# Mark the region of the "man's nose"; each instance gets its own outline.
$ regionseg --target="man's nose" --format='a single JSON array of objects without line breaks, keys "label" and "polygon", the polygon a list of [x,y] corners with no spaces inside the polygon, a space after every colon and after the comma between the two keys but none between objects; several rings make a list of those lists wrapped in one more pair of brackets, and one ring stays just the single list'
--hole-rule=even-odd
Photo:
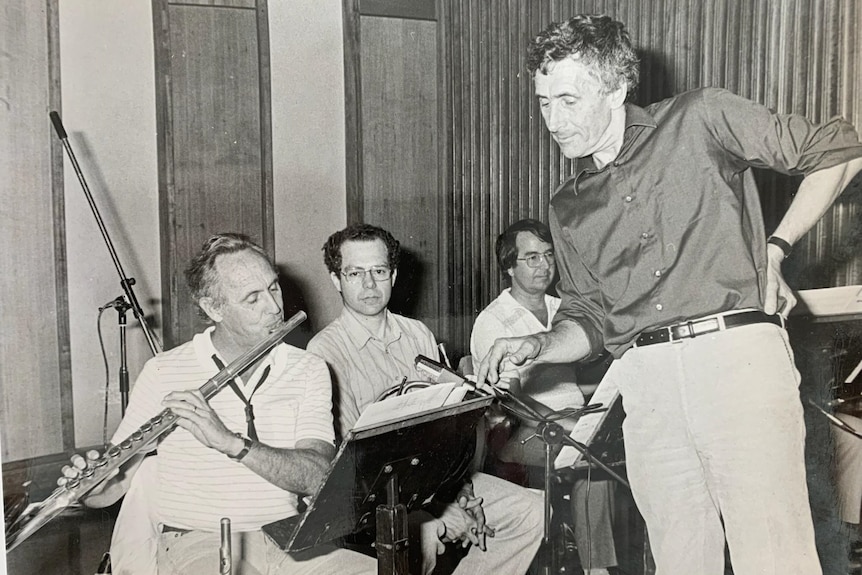
[{"label": "man's nose", "polygon": [[281,312],[282,308],[281,293],[280,291],[276,293],[268,292],[269,305],[267,307],[267,312],[274,314]]},{"label": "man's nose", "polygon": [[376,283],[373,277],[371,270],[366,270],[363,275],[362,280],[362,285],[367,288],[371,288],[375,287]]},{"label": "man's nose", "polygon": [[555,133],[560,130],[562,117],[558,107],[554,103],[548,104],[548,107],[545,116],[546,127],[550,132]]}]

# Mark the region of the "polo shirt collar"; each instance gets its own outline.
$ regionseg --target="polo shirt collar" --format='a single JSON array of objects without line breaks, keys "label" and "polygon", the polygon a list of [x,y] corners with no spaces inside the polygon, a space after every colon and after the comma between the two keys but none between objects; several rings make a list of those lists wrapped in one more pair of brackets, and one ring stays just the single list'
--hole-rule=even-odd
[{"label": "polo shirt collar", "polygon": [[[228,364],[212,344],[212,335],[216,326],[209,326],[205,331],[195,335],[193,339],[193,344],[196,356],[201,365],[210,368],[213,376],[220,371],[212,359],[212,355],[217,355],[223,363]],[[258,371],[267,364],[271,364],[271,370],[276,373],[280,373],[287,361],[286,352],[283,344],[276,344],[273,350],[264,356],[264,361],[259,368]],[[253,374],[245,370],[239,377],[245,381]]]},{"label": "polo shirt collar", "polygon": [[391,313],[388,309],[384,309],[385,319],[385,325],[384,332],[386,335],[387,340],[381,340],[369,330],[345,307],[342,311],[341,316],[341,320],[347,334],[352,343],[359,349],[364,348],[370,340],[377,340],[387,345],[401,338],[402,332],[400,326],[394,319]]}]

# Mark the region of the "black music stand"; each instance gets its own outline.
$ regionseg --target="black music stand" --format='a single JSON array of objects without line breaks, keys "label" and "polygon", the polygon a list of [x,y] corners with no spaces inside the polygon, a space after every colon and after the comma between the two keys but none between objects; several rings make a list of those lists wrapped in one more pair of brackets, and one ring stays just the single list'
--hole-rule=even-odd
[{"label": "black music stand", "polygon": [[409,574],[407,556],[407,513],[428,504],[435,497],[459,487],[459,480],[470,470],[476,443],[476,426],[493,398],[488,395],[476,398],[349,432],[331,464],[324,481],[303,514],[263,526],[263,531],[284,551],[300,551],[370,528],[376,523],[376,548],[379,574],[404,575]]}]

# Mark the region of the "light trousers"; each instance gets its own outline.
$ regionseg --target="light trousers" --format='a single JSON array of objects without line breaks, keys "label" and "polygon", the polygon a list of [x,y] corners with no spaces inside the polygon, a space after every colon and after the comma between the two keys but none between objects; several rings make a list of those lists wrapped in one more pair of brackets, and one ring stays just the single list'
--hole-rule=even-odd
[{"label": "light trousers", "polygon": [[455,575],[522,575],[526,573],[541,543],[544,517],[543,493],[518,486],[506,480],[482,473],[475,473],[471,476],[475,495],[483,498],[483,508],[487,524],[495,529],[495,537],[487,539],[485,552],[474,545],[460,562],[454,572]]},{"label": "light trousers", "polygon": [[[375,559],[359,553],[325,544],[303,552],[289,554],[283,551],[260,531],[248,532],[236,532],[231,534],[232,548],[232,575],[373,575],[377,573],[377,563]],[[174,532],[162,533],[159,540],[158,559],[158,575],[211,575],[219,573],[220,533],[190,531],[184,533]]]},{"label": "light trousers", "polygon": [[798,389],[799,377],[785,330],[770,324],[754,324],[681,341],[629,349],[606,374],[619,384],[626,415],[623,425],[628,475],[637,506],[646,521],[658,575],[723,575],[726,538],[735,575],[820,575],[821,569],[815,546],[804,464],[805,431]]},{"label": "light trousers", "polygon": [[[860,521],[860,511],[862,511],[862,439],[832,425],[831,430],[834,438],[835,452],[835,479],[838,493],[839,517],[844,522],[858,525]],[[862,419],[845,413],[839,413],[835,415],[858,432],[862,432]]]}]

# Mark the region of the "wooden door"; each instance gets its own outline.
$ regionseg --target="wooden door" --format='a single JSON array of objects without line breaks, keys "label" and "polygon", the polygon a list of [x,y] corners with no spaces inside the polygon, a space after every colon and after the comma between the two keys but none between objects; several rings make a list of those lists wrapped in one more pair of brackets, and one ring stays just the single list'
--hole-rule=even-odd
[{"label": "wooden door", "polygon": [[159,185],[165,345],[167,349],[183,342],[205,327],[189,297],[183,272],[204,241],[214,233],[233,232],[245,233],[273,253],[271,126],[268,25],[266,0],[181,1],[154,0],[154,27],[156,42],[156,67]]}]

